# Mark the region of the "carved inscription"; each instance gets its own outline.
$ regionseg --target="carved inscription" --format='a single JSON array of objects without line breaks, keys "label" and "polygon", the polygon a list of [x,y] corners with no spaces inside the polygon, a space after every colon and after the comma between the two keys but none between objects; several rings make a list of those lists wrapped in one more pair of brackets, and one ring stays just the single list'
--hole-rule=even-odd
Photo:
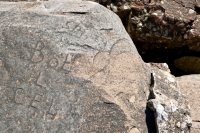
[{"label": "carved inscription", "polygon": [[28,60],[32,58],[32,54],[28,51],[22,51],[24,52],[20,52],[20,58],[23,59]]},{"label": "carved inscription", "polygon": [[42,95],[40,94],[36,94],[32,100],[29,106],[35,108],[39,109],[37,108],[39,108],[39,103],[41,100]]},{"label": "carved inscription", "polygon": [[[92,90],[89,88],[84,86],[83,80],[75,77],[68,76],[71,84],[71,88],[61,87],[61,85],[66,78],[61,75],[58,71],[53,70],[54,73],[51,75],[45,73],[49,71],[40,72],[39,78],[35,77],[36,78],[35,83],[26,85],[26,89],[22,87],[13,90],[14,92],[14,99],[15,103],[10,103],[8,108],[7,108],[11,119],[6,118],[1,121],[5,121],[8,123],[16,124],[19,128],[25,132],[35,131],[36,132],[43,132],[44,130],[48,132],[100,132],[107,132],[103,129],[105,129],[109,132],[125,132],[126,127],[124,127],[125,116],[118,106],[111,104],[106,104],[101,101],[99,93],[88,93]],[[5,129],[12,129],[12,131],[17,132],[18,130],[14,129],[13,126],[8,125]],[[68,56],[65,63],[71,61],[72,57]],[[47,79],[52,82],[43,82]],[[20,86],[25,86],[24,84],[17,84]],[[3,105],[7,106],[7,104]]]},{"label": "carved inscription", "polygon": [[54,119],[57,113],[55,109],[52,107],[56,105],[54,105],[54,100],[52,98],[51,103],[51,104],[48,111],[47,112],[49,118],[50,116],[50,119]]},{"label": "carved inscription", "polygon": [[[37,117],[37,115],[43,115],[45,116],[44,120],[54,120],[57,114],[57,104],[53,98],[52,98],[45,97],[45,94],[40,94],[38,93],[33,96],[27,106],[26,104],[25,104],[29,98],[26,97],[29,97],[26,91],[25,93],[25,89],[22,88],[18,88],[15,90],[14,99],[15,103],[21,105],[22,105],[31,109],[30,112],[30,118],[32,118],[32,119]],[[51,95],[49,96],[51,97]],[[32,110],[33,109],[35,110]]]},{"label": "carved inscription", "polygon": [[44,43],[40,41],[39,41],[36,46],[36,50],[40,50],[39,51],[43,49],[44,47]]},{"label": "carved inscription", "polygon": [[17,90],[16,88],[15,95],[15,102],[21,104],[24,102],[24,96],[25,98],[24,94],[24,90],[22,88],[18,88]]},{"label": "carved inscription", "polygon": [[31,60],[36,63],[41,62],[42,61],[44,57],[41,51],[35,51],[33,56]]},{"label": "carved inscription", "polygon": [[73,22],[67,22],[66,25],[67,26],[69,30],[69,33],[72,37],[73,36],[80,38],[85,32],[85,27],[84,29],[83,25]]},{"label": "carved inscription", "polygon": [[[67,132],[71,133],[76,132],[125,132],[123,125],[124,117],[119,107],[110,104],[106,105],[100,100],[101,95],[95,91],[94,93],[89,92],[94,89],[89,88],[89,83],[86,79],[68,74],[74,66],[72,65],[79,56],[80,54],[71,52],[67,53],[63,52],[58,54],[59,46],[53,44],[45,45],[48,41],[44,41],[47,37],[37,37],[24,34],[20,36],[14,34],[8,35],[7,40],[15,41],[14,45],[8,49],[4,48],[9,45],[1,46],[0,52],[2,52],[3,58],[0,58],[0,78],[8,76],[12,77],[8,82],[3,79],[4,83],[0,80],[0,85],[10,89],[10,93],[2,90],[2,94],[8,93],[5,97],[3,94],[0,103],[0,123],[2,122],[7,124],[4,129],[8,132]],[[77,25],[71,29],[77,33],[71,32],[70,36],[82,36],[85,30]],[[116,129],[119,124],[123,129]],[[54,42],[50,38],[46,40]],[[38,41],[34,43],[36,39],[43,41]],[[21,29],[19,32],[23,31],[25,29]],[[5,57],[6,62],[3,61]],[[0,133],[1,131],[1,124],[0,126]]]},{"label": "carved inscription", "polygon": [[45,77],[43,72],[40,72],[36,83],[37,83],[37,85],[44,87],[48,86],[47,85],[47,79]]},{"label": "carved inscription", "polygon": [[37,51],[35,51],[31,60],[32,61],[36,63],[43,61],[44,57],[44,56],[41,50],[44,48],[44,43],[40,41],[41,42],[38,42],[35,49]]},{"label": "carved inscription", "polygon": [[70,54],[67,54],[66,59],[63,66],[63,69],[68,71],[72,70],[70,68],[71,61],[74,55]]},{"label": "carved inscription", "polygon": [[49,65],[52,67],[57,67],[58,65],[58,60],[55,58],[54,58],[50,60]]}]

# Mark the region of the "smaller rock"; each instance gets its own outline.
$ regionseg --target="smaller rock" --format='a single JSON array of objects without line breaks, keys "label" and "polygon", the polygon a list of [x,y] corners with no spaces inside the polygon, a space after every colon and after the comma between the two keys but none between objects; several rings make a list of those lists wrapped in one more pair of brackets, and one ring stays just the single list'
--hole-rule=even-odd
[{"label": "smaller rock", "polygon": [[160,69],[166,71],[170,73],[170,70],[167,64],[168,63],[155,63],[151,62],[148,64],[152,67]]},{"label": "smaller rock", "polygon": [[189,9],[189,14],[191,14],[195,13],[195,11],[191,9]]},{"label": "smaller rock", "polygon": [[[181,95],[178,85],[174,77],[169,73],[165,71],[163,71],[154,67],[152,67],[152,71],[154,71],[151,75],[151,83],[149,91],[150,91],[148,100],[147,105],[150,110],[154,112],[154,118],[156,125],[157,129],[157,132],[167,133],[168,132],[174,132],[174,133],[184,131],[184,133],[188,133],[190,126],[191,128],[191,122],[188,103],[185,97],[186,96]],[[179,127],[179,128],[175,130],[174,126]]]},{"label": "smaller rock", "polygon": [[168,120],[168,116],[167,113],[164,112],[164,108],[159,101],[155,99],[150,99],[152,100],[149,100],[147,104],[150,109],[155,112],[156,119],[159,121],[159,120],[162,121],[162,120],[167,121]]},{"label": "smaller rock", "polygon": [[181,125],[180,122],[177,122],[176,125],[179,129]]},{"label": "smaller rock", "polygon": [[178,59],[177,58],[174,62],[174,66],[179,69],[189,74],[200,74],[200,57],[190,56],[185,56],[183,57],[182,57]]}]

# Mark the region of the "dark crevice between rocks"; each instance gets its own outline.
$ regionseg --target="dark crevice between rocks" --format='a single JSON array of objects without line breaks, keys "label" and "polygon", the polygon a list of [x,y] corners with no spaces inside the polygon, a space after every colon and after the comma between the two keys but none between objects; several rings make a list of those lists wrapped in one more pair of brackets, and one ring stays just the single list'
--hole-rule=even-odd
[{"label": "dark crevice between rocks", "polygon": [[157,116],[155,112],[156,111],[154,111],[151,109],[149,108],[153,106],[149,100],[157,98],[156,97],[154,93],[155,81],[155,79],[153,73],[151,73],[151,82],[150,86],[148,99],[145,112],[146,116],[146,123],[148,131],[148,133],[158,133],[158,127],[156,118]]},{"label": "dark crevice between rocks", "polygon": [[187,73],[179,69],[174,66],[174,61],[173,60],[171,61],[166,62],[168,65],[172,75],[176,76],[177,77],[185,75],[188,75],[190,73]]},{"label": "dark crevice between rocks", "polygon": [[150,110],[147,106],[145,111],[146,119],[146,123],[148,131],[148,133],[157,133],[158,130],[156,129],[158,128],[156,122],[155,115],[154,117],[154,113],[151,109]]},{"label": "dark crevice between rocks", "polygon": [[198,15],[200,14],[200,8],[197,6],[195,6],[195,10]]},{"label": "dark crevice between rocks", "polygon": [[128,17],[131,11],[132,10],[128,9],[123,11],[120,12],[120,11],[116,13],[120,18],[124,26],[127,25],[128,21],[128,19],[127,15]]},{"label": "dark crevice between rocks", "polygon": [[[193,73],[187,73],[179,69],[174,66],[174,62],[175,60],[180,58],[184,56],[195,56],[199,57],[199,53],[191,50],[186,46],[175,48],[171,48],[165,49],[162,47],[159,48],[159,46],[159,45],[162,46],[167,44],[154,44],[147,43],[145,44],[142,42],[133,41],[136,47],[144,62],[148,63],[152,62],[157,63],[167,63],[171,72],[172,75],[177,76],[175,77],[191,74],[195,74]],[[149,47],[152,45],[154,45],[154,47]],[[158,48],[155,48],[156,45],[158,46]]]},{"label": "dark crevice between rocks", "polygon": [[150,91],[149,89],[150,93],[148,97],[148,100],[153,99],[157,98],[156,97],[154,93],[153,89],[155,86],[155,80],[152,72],[151,74],[151,78]]}]

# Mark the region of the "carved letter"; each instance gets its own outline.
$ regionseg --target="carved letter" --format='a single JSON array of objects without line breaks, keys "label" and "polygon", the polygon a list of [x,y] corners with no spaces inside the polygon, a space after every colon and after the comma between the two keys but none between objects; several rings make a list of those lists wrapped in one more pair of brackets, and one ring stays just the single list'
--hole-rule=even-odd
[{"label": "carved letter", "polygon": [[22,104],[24,99],[24,90],[22,88],[18,88],[15,92],[15,102],[19,104]]},{"label": "carved letter", "polygon": [[57,113],[55,110],[53,110],[52,106],[53,108],[53,100],[52,98],[51,104],[48,111],[47,112],[50,116],[51,114],[51,117],[52,121],[55,117]]},{"label": "carved letter", "polygon": [[42,97],[42,95],[40,94],[36,94],[31,102],[29,106],[34,107],[32,108],[37,108],[38,110],[38,105],[37,105],[40,101],[40,97]]},{"label": "carved letter", "polygon": [[71,54],[67,54],[66,59],[64,63],[63,68],[65,70],[70,71],[70,66],[71,60],[73,56]]}]

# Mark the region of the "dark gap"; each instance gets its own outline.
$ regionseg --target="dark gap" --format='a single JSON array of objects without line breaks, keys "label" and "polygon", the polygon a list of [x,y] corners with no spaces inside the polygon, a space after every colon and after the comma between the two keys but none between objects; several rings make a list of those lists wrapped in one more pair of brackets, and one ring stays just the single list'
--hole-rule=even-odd
[{"label": "dark gap", "polygon": [[150,90],[149,88],[150,93],[148,97],[148,101],[150,99],[155,99],[156,97],[153,91],[153,90],[155,86],[155,81],[153,73],[151,73],[151,77]]},{"label": "dark gap", "polygon": [[197,14],[200,14],[200,7],[195,6],[195,10]]},{"label": "dark gap", "polygon": [[174,66],[174,61],[173,60],[171,61],[165,62],[167,63],[169,68],[171,72],[171,74],[172,74],[177,77],[185,75],[187,75],[189,74],[179,69]]},{"label": "dark gap", "polygon": [[102,102],[105,104],[113,104],[115,103],[109,102]]},{"label": "dark gap", "polygon": [[200,120],[191,120],[194,122],[200,122]]},{"label": "dark gap", "polygon": [[99,29],[102,30],[113,30],[113,28],[101,28],[103,29]]},{"label": "dark gap", "polygon": [[117,12],[117,14],[120,18],[124,26],[125,28],[128,22],[128,20],[129,14],[131,10],[130,9],[126,10]]},{"label": "dark gap", "polygon": [[[77,14],[87,14],[89,12],[67,12],[66,13]],[[64,13],[66,12],[64,12],[62,12]]]},{"label": "dark gap", "polygon": [[155,80],[152,72],[151,74],[151,82],[150,87],[153,87],[155,83],[155,81],[153,80]]},{"label": "dark gap", "polygon": [[157,133],[157,127],[158,129],[156,122],[155,115],[154,117],[154,112],[147,107],[146,108],[145,112],[146,116],[146,123],[148,131],[148,133]]},{"label": "dark gap", "polygon": [[[199,53],[191,50],[186,46],[180,47],[178,48],[164,49],[163,46],[167,46],[167,44],[157,44],[145,43],[133,40],[134,43],[136,47],[144,62],[149,63],[151,62],[156,63],[167,63],[172,75],[177,76],[175,77],[191,74],[196,74],[194,73],[187,73],[179,69],[174,66],[174,62],[175,60],[180,58],[184,56],[194,56],[199,57]],[[154,47],[149,47],[152,45],[154,45]]]}]

